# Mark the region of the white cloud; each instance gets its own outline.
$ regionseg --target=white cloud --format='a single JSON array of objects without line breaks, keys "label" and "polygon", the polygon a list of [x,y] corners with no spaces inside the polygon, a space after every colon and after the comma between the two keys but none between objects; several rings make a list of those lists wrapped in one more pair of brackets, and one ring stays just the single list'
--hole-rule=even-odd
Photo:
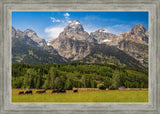
[{"label": "white cloud", "polygon": [[49,40],[57,38],[60,33],[64,30],[64,26],[55,26],[57,27],[46,28],[45,31],[46,32],[48,37],[47,40]]},{"label": "white cloud", "polygon": [[50,18],[54,24],[54,22],[56,22],[60,23],[60,22],[64,24],[65,23],[71,23],[70,16],[69,18],[70,14],[69,13],[65,13],[64,16],[65,20],[61,20],[57,19],[54,17],[50,17]]},{"label": "white cloud", "polygon": [[65,13],[64,15],[65,19],[65,22],[70,23],[70,14],[69,13]]},{"label": "white cloud", "polygon": [[58,18],[57,22],[61,22],[60,21]]},{"label": "white cloud", "polygon": [[69,17],[71,15],[69,13],[65,13],[64,15],[65,17]]},{"label": "white cloud", "polygon": [[57,38],[60,33],[64,30],[64,26],[65,27],[69,24],[67,23],[71,23],[71,21],[69,17],[71,15],[68,13],[66,13],[63,15],[65,19],[64,20],[60,20],[53,17],[50,17],[53,23],[54,22],[58,22],[59,23],[58,26],[49,27],[45,28],[45,32],[47,35],[47,40],[49,40]]},{"label": "white cloud", "polygon": [[62,22],[58,19],[55,19],[54,17],[50,17],[53,23],[54,22]]}]

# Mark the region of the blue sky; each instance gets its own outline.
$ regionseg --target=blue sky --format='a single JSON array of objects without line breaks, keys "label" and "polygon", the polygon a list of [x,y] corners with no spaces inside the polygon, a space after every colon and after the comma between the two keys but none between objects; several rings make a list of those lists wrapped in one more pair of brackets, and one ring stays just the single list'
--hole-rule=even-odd
[{"label": "blue sky", "polygon": [[98,30],[99,28],[103,28],[107,31],[115,34],[120,35],[121,32],[126,32],[128,31],[137,24],[142,24],[148,31],[148,12],[110,12],[106,11],[96,12],[86,12],[60,11],[62,12],[56,11],[46,11],[40,12],[30,11],[26,12],[22,11],[13,11],[12,14],[12,25],[15,29],[19,29],[23,31],[27,29],[31,29],[35,31],[38,35],[40,37],[44,39],[49,40],[57,37],[59,33],[63,31],[64,27],[68,25],[71,21],[75,20],[79,20],[82,25],[86,31],[90,33],[91,32]]}]

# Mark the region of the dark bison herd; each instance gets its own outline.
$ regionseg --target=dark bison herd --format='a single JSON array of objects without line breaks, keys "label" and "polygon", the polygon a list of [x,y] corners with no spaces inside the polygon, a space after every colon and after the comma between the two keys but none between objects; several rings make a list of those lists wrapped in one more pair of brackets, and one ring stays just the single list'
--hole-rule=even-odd
[{"label": "dark bison herd", "polygon": [[66,93],[66,90],[63,90],[53,89],[51,93]]},{"label": "dark bison herd", "polygon": [[[20,95],[24,95],[31,94],[32,95],[33,94],[32,90],[29,90],[25,91],[19,91],[18,95],[19,94]],[[51,94],[56,93],[66,93],[66,90],[53,89],[51,93]],[[46,93],[46,90],[38,90],[37,89],[36,94],[39,94]],[[79,91],[77,90],[73,90],[74,93],[77,93]]]},{"label": "dark bison herd", "polygon": [[46,93],[46,90],[39,90],[37,91],[36,92],[36,93],[41,94],[42,93]]},{"label": "dark bison herd", "polygon": [[28,91],[23,92],[25,91],[21,91],[20,90],[19,95],[26,94],[32,94],[32,90],[26,90]]}]

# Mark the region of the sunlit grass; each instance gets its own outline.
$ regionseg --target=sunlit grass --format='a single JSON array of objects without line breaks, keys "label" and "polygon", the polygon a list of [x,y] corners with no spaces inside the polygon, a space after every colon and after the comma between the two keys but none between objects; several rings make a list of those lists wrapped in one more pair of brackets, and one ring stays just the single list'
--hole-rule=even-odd
[{"label": "sunlit grass", "polygon": [[148,102],[148,90],[116,90],[112,91],[108,90],[102,91],[81,91],[77,93],[73,93],[72,91],[67,91],[67,93],[51,94],[51,90],[48,90],[47,93],[43,94],[35,94],[35,90],[33,90],[34,95],[18,95],[18,91],[20,91],[21,90],[13,89],[12,92],[12,102]]}]

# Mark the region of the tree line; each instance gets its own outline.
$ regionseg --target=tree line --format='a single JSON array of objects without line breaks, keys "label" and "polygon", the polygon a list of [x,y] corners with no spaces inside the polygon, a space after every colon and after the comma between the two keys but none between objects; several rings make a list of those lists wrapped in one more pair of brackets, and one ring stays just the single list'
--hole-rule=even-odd
[{"label": "tree line", "polygon": [[74,62],[76,63],[55,64],[38,65],[20,64],[12,64],[12,88],[28,88],[33,89],[31,88],[40,89],[63,89],[70,90],[74,88],[96,88],[101,85],[103,85],[105,89],[106,88],[113,89],[118,89],[118,87],[125,86],[123,87],[130,88],[148,88],[148,72],[134,68],[123,68],[113,65],[106,64],[92,63],[86,63]]}]

